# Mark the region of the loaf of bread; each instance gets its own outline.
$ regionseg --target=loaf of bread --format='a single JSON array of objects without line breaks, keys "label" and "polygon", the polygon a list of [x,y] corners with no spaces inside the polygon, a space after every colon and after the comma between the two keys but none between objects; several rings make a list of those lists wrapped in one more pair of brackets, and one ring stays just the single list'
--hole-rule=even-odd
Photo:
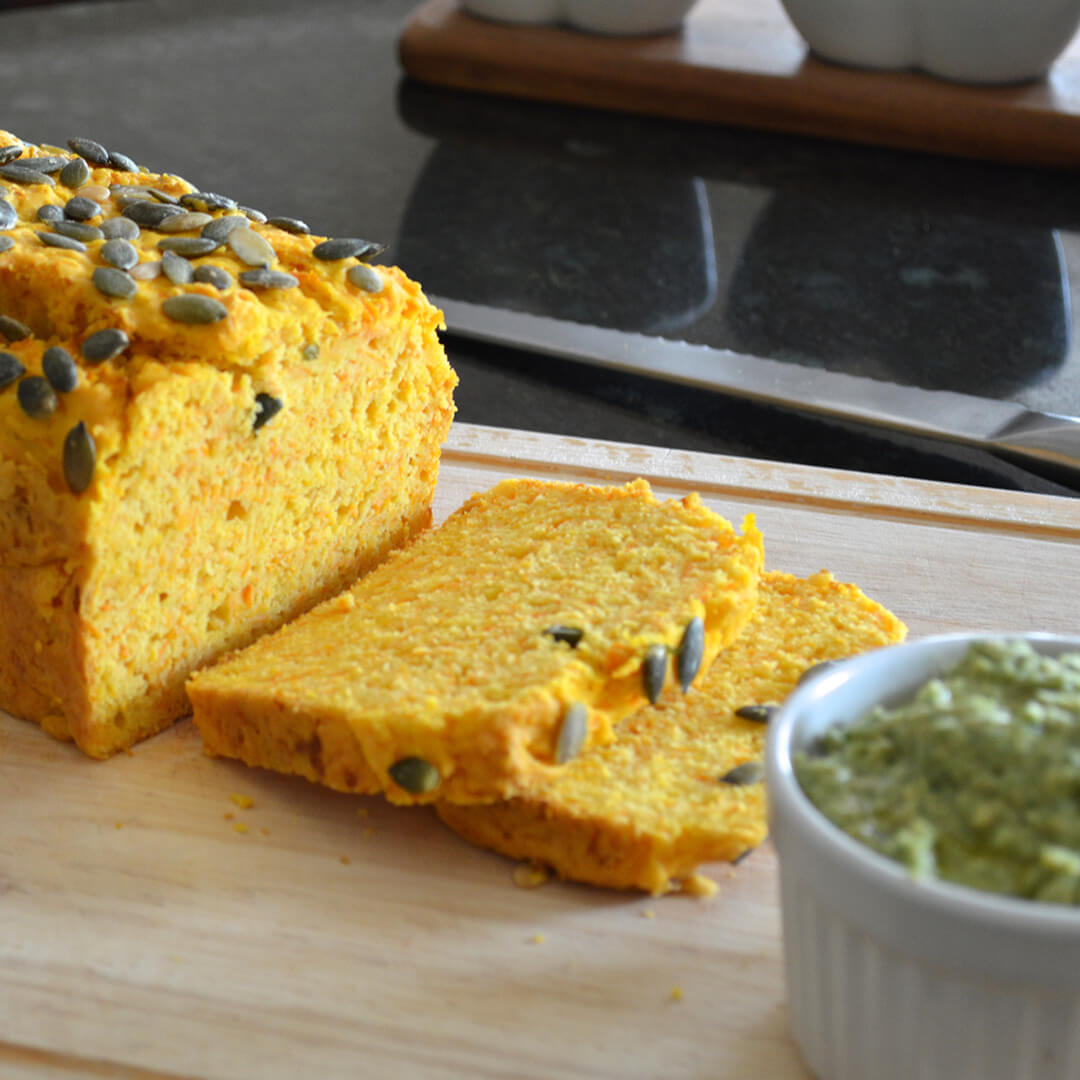
[{"label": "loaf of bread", "polygon": [[0,706],[101,758],[154,732],[187,710],[183,683],[194,668],[250,641],[337,593],[428,524],[441,447],[452,419],[455,378],[436,335],[442,316],[399,269],[367,262],[379,246],[357,238],[323,241],[295,219],[273,219],[170,175],[152,174],[90,140],[71,140],[71,150],[30,146],[0,131]]},{"label": "loaf of bread", "polygon": [[444,822],[470,842],[515,858],[541,863],[568,879],[596,885],[663,893],[707,862],[733,860],[762,842],[767,832],[762,756],[769,708],[786,696],[809,667],[903,639],[904,624],[854,586],[837,582],[825,571],[804,580],[770,570],[762,576],[755,613],[740,636],[714,662],[694,695],[669,698],[624,720],[614,743],[588,751],[567,765],[558,776],[536,784],[522,797],[486,806],[460,806],[441,801],[436,809]]},{"label": "loaf of bread", "polygon": [[649,700],[682,698],[721,647],[732,641],[751,613],[762,561],[762,539],[750,520],[740,534],[693,495],[681,500],[658,501],[645,481],[614,487],[509,479],[470,499],[438,528],[425,533],[332,601],[191,679],[188,690],[206,750],[357,793],[384,791],[393,802],[482,802],[514,795],[526,785],[555,778],[580,749],[610,740],[615,722]]}]

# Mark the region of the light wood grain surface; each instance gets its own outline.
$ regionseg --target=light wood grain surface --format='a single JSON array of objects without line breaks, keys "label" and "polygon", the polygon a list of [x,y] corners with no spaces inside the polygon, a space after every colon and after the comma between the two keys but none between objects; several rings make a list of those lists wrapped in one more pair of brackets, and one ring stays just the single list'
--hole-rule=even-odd
[{"label": "light wood grain surface", "polygon": [[[557,883],[526,891],[513,885],[511,863],[467,846],[425,810],[406,810],[204,757],[188,722],[107,763],[92,762],[21,721],[0,714],[0,1076],[60,1077],[285,1077],[666,1078],[807,1080],[786,1031],[774,855],[767,845],[737,867],[706,867],[721,889],[712,900],[622,894]],[[826,566],[888,605],[918,634],[959,628],[1077,630],[1075,584],[1080,578],[1080,503],[1062,500],[457,424],[447,447],[437,497],[437,517],[505,475],[526,475],[620,482],[642,474],[665,496],[699,490],[708,503],[735,520],[752,511],[766,535],[768,565],[801,574]],[[230,801],[235,793],[255,800],[246,810]]]},{"label": "light wood grain surface", "polygon": [[460,88],[544,100],[991,159],[1075,167],[1080,164],[1080,38],[1074,40],[1046,79],[1018,86],[982,88],[959,85],[920,74],[856,70],[820,61],[811,55],[777,0],[699,0],[679,32],[635,38],[608,37],[555,27],[502,24],[466,15],[454,0],[428,0],[415,11],[400,38],[400,54],[405,71],[419,80]]}]

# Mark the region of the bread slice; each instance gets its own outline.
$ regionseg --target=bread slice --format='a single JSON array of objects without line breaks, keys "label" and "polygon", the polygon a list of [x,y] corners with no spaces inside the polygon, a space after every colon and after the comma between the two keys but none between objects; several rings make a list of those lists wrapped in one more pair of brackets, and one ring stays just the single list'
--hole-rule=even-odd
[{"label": "bread slice", "polygon": [[0,707],[102,758],[159,730],[188,710],[183,684],[191,671],[326,600],[429,524],[442,444],[452,420],[455,378],[438,338],[442,315],[400,269],[357,262],[375,246],[344,246],[349,258],[323,258],[322,238],[280,226],[172,175],[137,171],[99,146],[74,140],[89,161],[70,151],[28,145],[0,132]]},{"label": "bread slice", "polygon": [[425,534],[334,600],[191,680],[188,691],[207,751],[305,777],[340,790],[368,793],[384,790],[392,802],[411,803],[446,798],[468,804],[516,795],[528,783],[553,778],[578,749],[610,740],[615,722],[644,704],[651,693],[682,697],[674,660],[692,655],[681,643],[701,628],[698,669],[703,670],[750,618],[762,561],[762,537],[750,521],[741,536],[694,494],[680,501],[658,501],[645,481],[614,487],[510,479],[469,500],[440,527]]},{"label": "bread slice", "polygon": [[591,750],[567,765],[558,777],[535,785],[522,797],[488,806],[459,806],[440,801],[436,809],[444,822],[469,841],[515,858],[546,864],[564,878],[596,885],[661,893],[708,861],[733,860],[762,842],[767,833],[765,793],[758,764],[763,754],[766,724],[734,714],[742,706],[780,703],[808,667],[903,639],[906,629],[896,617],[852,585],[838,583],[825,571],[806,579],[766,571],[761,580],[756,610],[741,636],[716,659],[695,694],[663,701],[623,721],[614,744]]}]

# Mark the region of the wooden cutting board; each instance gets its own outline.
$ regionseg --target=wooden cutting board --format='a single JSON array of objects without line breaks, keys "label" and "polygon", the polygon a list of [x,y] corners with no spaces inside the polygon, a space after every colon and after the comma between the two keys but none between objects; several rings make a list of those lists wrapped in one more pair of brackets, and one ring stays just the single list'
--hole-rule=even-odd
[{"label": "wooden cutting board", "polygon": [[[532,891],[514,886],[510,862],[466,845],[426,810],[406,810],[205,757],[188,721],[108,763],[93,762],[22,721],[0,716],[0,1076],[140,1078],[455,1077],[548,1080],[611,1077],[807,1080],[786,1030],[774,854],[767,845],[738,866],[706,867],[721,889],[711,900],[622,894],[553,882]],[[695,491],[731,519],[753,511],[765,535],[770,566],[804,575],[826,566],[892,608],[916,634],[965,628],[1077,631],[1075,585],[1080,578],[1080,502],[457,424],[447,447],[436,500],[440,519],[472,493],[512,474],[619,483],[642,474],[665,496]],[[255,800],[242,809],[232,795]]]},{"label": "wooden cutting board", "polygon": [[811,56],[776,0],[699,0],[679,32],[634,38],[607,37],[555,27],[502,24],[468,16],[454,0],[429,0],[415,11],[400,37],[400,57],[406,72],[419,80],[447,86],[536,99],[1004,161],[1075,167],[1080,164],[1080,37],[1076,38],[1045,80],[1020,86],[989,88],[961,86],[919,74],[860,71],[823,62]]}]

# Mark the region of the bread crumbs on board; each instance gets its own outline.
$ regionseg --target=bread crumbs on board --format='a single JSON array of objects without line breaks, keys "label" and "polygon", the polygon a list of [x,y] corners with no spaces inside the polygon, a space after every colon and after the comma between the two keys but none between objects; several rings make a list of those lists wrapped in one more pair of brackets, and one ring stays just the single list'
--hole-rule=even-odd
[{"label": "bread crumbs on board", "polygon": [[548,882],[552,876],[549,869],[539,864],[533,863],[520,863],[513,869],[513,881],[516,886],[523,889],[536,888]]},{"label": "bread crumbs on board", "polygon": [[716,882],[709,878],[699,874],[694,874],[683,880],[680,886],[680,892],[687,895],[705,899],[715,896],[718,891],[718,886]]},{"label": "bread crumbs on board", "polygon": [[231,802],[238,807],[242,809],[251,809],[254,805],[254,799],[247,795],[234,793],[229,796]]}]

